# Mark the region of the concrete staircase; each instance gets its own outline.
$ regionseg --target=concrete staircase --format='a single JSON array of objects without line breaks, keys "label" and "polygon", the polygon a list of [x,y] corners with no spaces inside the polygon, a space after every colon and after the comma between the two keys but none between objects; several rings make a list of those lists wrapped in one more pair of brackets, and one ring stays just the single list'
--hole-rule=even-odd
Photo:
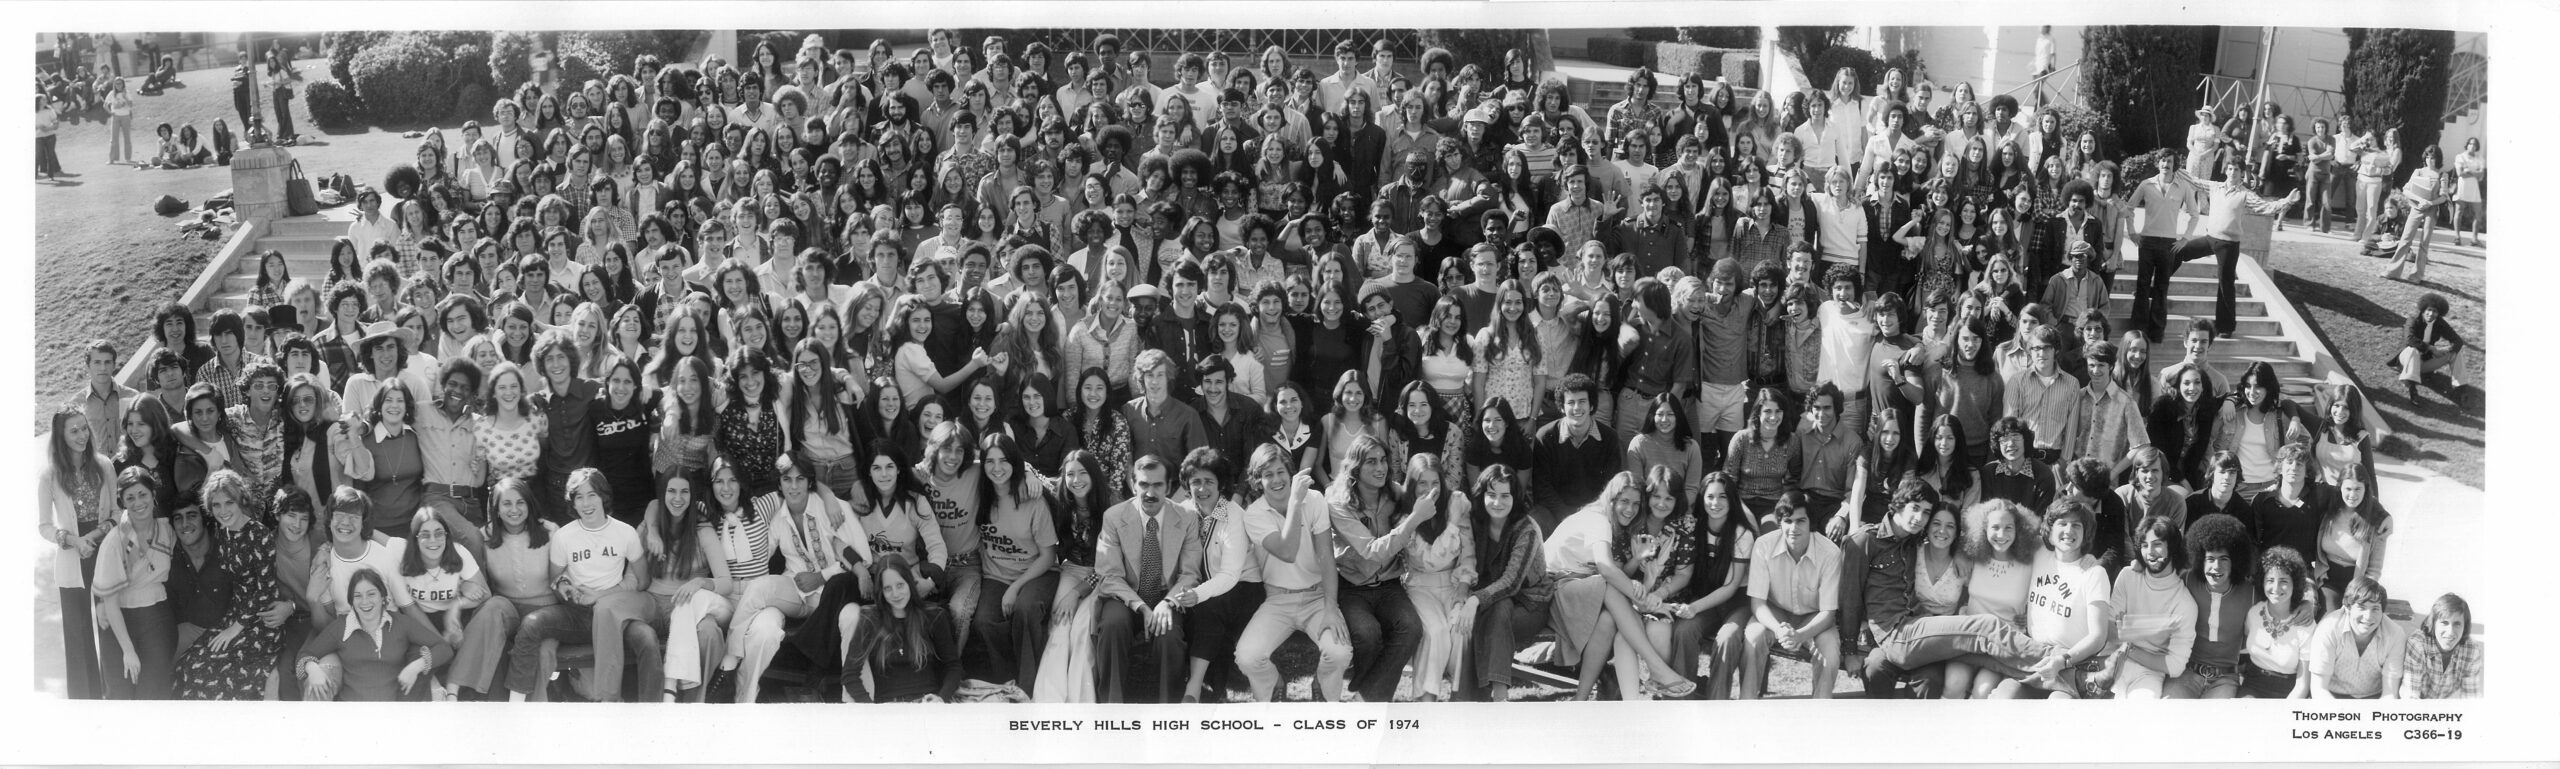
[{"label": "concrete staircase", "polygon": [[[2281,322],[2270,315],[2266,297],[2256,295],[2251,281],[2237,282],[2236,322],[2229,336],[2215,343],[2211,355],[2218,369],[2235,378],[2252,363],[2265,362],[2273,365],[2285,394],[2299,399],[2309,399],[2313,386],[2328,380],[2319,375],[2298,342],[2288,336]],[[2171,280],[2168,295],[2168,322],[2161,339],[2154,342],[2149,351],[2154,371],[2183,358],[2185,331],[2194,318],[2213,318],[2216,283],[2207,267],[2183,271]],[[2107,316],[2117,338],[2130,327],[2136,277],[2129,268],[2116,276]]]},{"label": "concrete staircase", "polygon": [[[326,286],[319,286],[328,276],[328,254],[334,239],[346,233],[348,225],[354,218],[354,206],[345,205],[308,216],[279,219],[268,224],[266,232],[251,245],[251,254],[273,249],[283,254],[290,275],[312,283],[326,293]],[[200,324],[216,310],[245,308],[247,294],[255,284],[259,268],[257,258],[242,258],[232,271],[223,277],[213,296],[199,310]]]}]

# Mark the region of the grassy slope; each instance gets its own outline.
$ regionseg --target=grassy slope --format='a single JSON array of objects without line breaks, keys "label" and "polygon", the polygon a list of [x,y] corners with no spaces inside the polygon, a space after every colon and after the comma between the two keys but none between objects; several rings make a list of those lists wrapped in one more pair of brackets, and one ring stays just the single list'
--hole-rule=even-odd
[{"label": "grassy slope", "polygon": [[[2485,305],[2486,261],[2484,257],[2450,253],[2441,247],[2433,251],[2427,287],[2377,278],[2386,260],[2362,257],[2347,239],[2322,239],[2315,234],[2310,241],[2279,240],[2269,260],[2280,289],[2294,302],[2398,433],[2381,448],[2386,456],[2426,466],[2466,484],[2484,489],[2484,362],[2488,347]],[[2401,323],[2414,308],[2419,297],[2433,291],[2449,301],[2451,322],[2471,346],[2462,361],[2460,378],[2466,386],[2457,406],[2439,389],[2422,390],[2422,401],[2413,404],[2404,394],[2384,361],[2398,350],[2402,339]],[[2450,242],[2450,234],[2439,231],[2438,246]]]},{"label": "grassy slope", "polygon": [[[65,122],[57,149],[69,176],[61,184],[35,181],[36,296],[40,298],[36,329],[35,425],[39,433],[49,427],[46,414],[79,394],[83,343],[93,338],[106,337],[127,355],[147,337],[151,313],[186,290],[221,242],[177,238],[176,219],[154,215],[149,203],[163,193],[196,203],[233,188],[228,167],[152,171],[106,164],[108,138],[102,112]],[[295,125],[307,144],[291,149],[310,177],[343,172],[364,183],[377,185],[385,168],[410,158],[416,141],[382,129],[329,134],[314,128],[299,98],[293,103]],[[135,144],[146,158],[157,149],[150,128],[162,122],[193,125],[207,137],[213,120],[223,119],[236,125],[227,67],[180,73],[183,86],[152,96],[136,95]],[[313,58],[298,63],[306,78],[325,77],[325,60]],[[262,99],[261,114],[273,115]]]}]

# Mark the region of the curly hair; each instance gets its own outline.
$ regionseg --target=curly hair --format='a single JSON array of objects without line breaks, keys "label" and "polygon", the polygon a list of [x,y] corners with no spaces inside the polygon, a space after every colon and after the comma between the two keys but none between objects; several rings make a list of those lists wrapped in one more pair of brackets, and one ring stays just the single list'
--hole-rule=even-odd
[{"label": "curly hair", "polygon": [[[2041,542],[2041,521],[2027,508],[2014,502],[1994,499],[1976,503],[1962,512],[1963,537],[1962,552],[1968,560],[1979,563],[1998,557],[2021,563],[2032,562],[2033,556]],[[1994,516],[2007,516],[2016,528],[2014,539],[2005,550],[1995,548],[1989,539],[1989,528]]]},{"label": "curly hair", "polygon": [[2288,609],[2299,609],[2307,599],[2306,594],[2316,591],[2316,586],[2309,582],[2309,567],[2300,553],[2290,546],[2277,545],[2268,548],[2259,555],[2257,576],[2260,582],[2259,597],[2261,601],[2266,600],[2263,578],[2279,570],[2286,572],[2295,588]]},{"label": "curly hair", "polygon": [[[2201,517],[2189,524],[2185,535],[2188,564],[2200,569],[2208,553],[2219,551],[2226,553],[2235,566],[2252,563],[2255,558],[2254,543],[2245,524],[2230,514],[2216,513]],[[2234,579],[2243,575],[2233,574]]]}]

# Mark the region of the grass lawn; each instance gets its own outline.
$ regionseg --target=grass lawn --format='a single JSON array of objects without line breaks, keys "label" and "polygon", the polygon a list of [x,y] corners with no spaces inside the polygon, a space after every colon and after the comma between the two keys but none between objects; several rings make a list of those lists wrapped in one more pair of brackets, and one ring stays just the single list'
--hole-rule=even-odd
[{"label": "grass lawn", "polygon": [[[2425,286],[2378,278],[2386,260],[2361,256],[2357,247],[2344,235],[2324,236],[2289,228],[2273,245],[2269,263],[2280,289],[2292,300],[2385,417],[2396,435],[2380,447],[2384,456],[2425,466],[2476,488],[2484,488],[2484,460],[2486,320],[2485,302],[2486,262],[2478,249],[2448,249],[2450,231],[2439,230]],[[2402,346],[2402,325],[2421,296],[2433,291],[2449,302],[2451,323],[2470,345],[2459,365],[2463,391],[2451,397],[2441,388],[2422,388],[2417,403],[2406,397],[2386,362]]]},{"label": "grass lawn", "polygon": [[[151,315],[160,305],[178,298],[224,242],[179,238],[176,218],[156,216],[149,204],[163,193],[197,204],[234,187],[228,168],[220,166],[181,170],[144,170],[128,165],[107,165],[108,137],[104,112],[70,116],[58,134],[58,154],[68,175],[58,182],[34,181],[36,246],[34,295],[41,298],[35,326],[35,426],[38,434],[49,428],[48,414],[78,395],[82,382],[82,346],[92,338],[109,338],[127,357],[148,335]],[[417,140],[401,138],[399,131],[372,128],[331,134],[313,127],[299,99],[293,104],[295,125],[305,144],[290,149],[310,177],[342,172],[376,187],[390,165],[410,160]],[[151,127],[163,122],[196,127],[209,146],[211,124],[221,118],[240,131],[230,94],[229,67],[181,72],[182,87],[147,96],[137,93],[133,137],[137,153],[148,159],[158,147]],[[306,78],[326,78],[326,60],[314,58],[298,62]],[[262,99],[258,109],[272,119],[272,110]]]}]

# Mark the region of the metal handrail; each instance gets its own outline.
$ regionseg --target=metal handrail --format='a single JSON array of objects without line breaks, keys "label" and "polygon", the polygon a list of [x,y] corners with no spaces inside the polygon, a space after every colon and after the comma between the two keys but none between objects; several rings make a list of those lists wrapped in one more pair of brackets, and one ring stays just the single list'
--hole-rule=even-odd
[{"label": "metal handrail", "polygon": [[[2202,105],[2214,107],[2227,116],[2246,109],[2257,102],[2259,82],[2253,79],[2207,74],[2202,77],[2197,88],[2202,97]],[[2345,100],[2341,92],[2291,84],[2267,83],[2266,87],[2270,101],[2287,102],[2297,105],[2296,111],[2307,116],[2332,116],[2344,113]]]},{"label": "metal handrail", "polygon": [[2446,105],[2443,117],[2445,121],[2451,121],[2486,101],[2487,92],[2486,83],[2487,58],[2485,52],[2471,49],[2483,47],[2476,41],[2473,45],[2454,55],[2455,67],[2448,80]]},{"label": "metal handrail", "polygon": [[[2006,90],[1999,95],[2008,95],[2026,104],[2059,102],[2075,105],[2083,105],[2079,87],[2079,74],[2082,62],[2075,61]],[[2050,99],[2042,98],[2049,93],[2060,98]],[[2020,97],[2022,93],[2036,97],[2031,99]]]}]

